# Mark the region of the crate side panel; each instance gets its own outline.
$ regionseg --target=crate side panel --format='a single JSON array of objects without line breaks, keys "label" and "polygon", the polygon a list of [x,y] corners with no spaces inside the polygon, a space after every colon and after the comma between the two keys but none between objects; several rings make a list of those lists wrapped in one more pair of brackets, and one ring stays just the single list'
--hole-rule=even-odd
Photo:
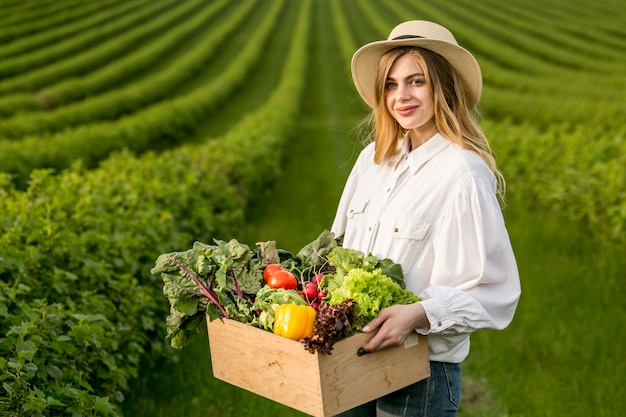
[{"label": "crate side panel", "polygon": [[321,417],[323,413],[318,362],[318,355],[307,352],[301,343],[281,337],[257,328],[231,320],[219,319],[208,323],[209,343],[214,377],[269,399],[311,415]]},{"label": "crate side panel", "polygon": [[344,340],[335,345],[332,355],[320,356],[320,376],[325,416],[331,416],[368,402],[428,377],[430,372],[427,341],[426,337],[415,334],[405,346],[390,348],[360,356],[357,355],[357,350],[368,342],[373,335],[369,334],[360,334]]}]

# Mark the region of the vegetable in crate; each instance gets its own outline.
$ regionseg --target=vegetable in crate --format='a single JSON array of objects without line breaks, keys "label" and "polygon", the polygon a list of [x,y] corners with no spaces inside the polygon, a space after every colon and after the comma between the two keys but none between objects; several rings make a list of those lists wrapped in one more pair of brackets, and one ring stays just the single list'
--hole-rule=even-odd
[{"label": "vegetable in crate", "polygon": [[264,281],[269,287],[274,289],[281,288],[289,290],[293,290],[297,289],[298,285],[298,281],[295,275],[291,272],[285,269],[279,264],[272,263],[265,268],[263,272]]},{"label": "vegetable in crate", "polygon": [[338,304],[347,300],[353,300],[356,305],[356,313],[360,318],[363,325],[377,317],[379,313],[382,309],[395,304],[408,304],[416,302],[420,300],[416,295],[409,291],[402,288],[390,278],[381,273],[381,269],[376,269],[370,272],[359,268],[356,268],[349,271],[342,279],[338,287],[328,293],[331,295],[327,301],[330,304]]},{"label": "vegetable in crate", "polygon": [[[331,232],[323,231],[317,239],[304,246],[295,256],[288,252],[277,248],[275,241],[259,242],[255,251],[233,239],[227,242],[214,239],[215,245],[210,245],[199,242],[195,242],[192,248],[186,251],[162,254],[157,259],[150,273],[161,276],[164,282],[163,291],[170,303],[170,312],[166,320],[167,328],[166,340],[175,348],[182,348],[189,342],[191,337],[199,333],[198,329],[207,317],[210,321],[220,317],[226,317],[268,330],[272,330],[276,305],[292,302],[306,304],[297,291],[281,288],[270,289],[264,283],[263,272],[269,264],[279,264],[281,268],[293,273],[298,272],[297,279],[327,265],[325,256],[339,244],[340,240],[336,240]],[[293,280],[287,287],[293,288]]]},{"label": "vegetable in crate", "polygon": [[318,352],[327,354],[331,354],[334,343],[356,333],[357,332],[352,323],[356,321],[355,304],[352,300],[347,300],[340,303],[332,305],[325,303],[321,304],[316,316],[313,328],[313,335],[304,339],[304,345],[305,349],[312,353]]},{"label": "vegetable in crate", "polygon": [[[259,242],[255,251],[233,239],[227,242],[214,239],[215,246],[197,242],[188,251],[167,253],[159,256],[151,273],[161,275],[164,283],[163,290],[170,303],[170,313],[167,318],[167,339],[174,348],[183,348],[198,331],[206,316],[210,320],[226,317],[270,331],[274,329],[276,307],[286,304],[310,305],[321,310],[325,303],[342,306],[328,310],[324,307],[320,323],[330,323],[323,315],[346,315],[331,323],[335,327],[317,331],[325,350],[329,351],[335,341],[361,329],[365,320],[388,305],[418,300],[409,292],[402,289],[403,279],[401,267],[387,259],[383,260],[341,247],[341,238],[335,239],[331,232],[323,231],[317,239],[303,247],[295,256],[286,251],[277,249],[275,241]],[[271,279],[278,270],[294,274],[286,281],[279,284]],[[349,303],[356,313],[340,311]]]},{"label": "vegetable in crate", "polygon": [[276,307],[275,314],[274,325],[273,330],[275,334],[294,340],[300,340],[312,336],[314,323],[316,316],[316,312],[310,305],[283,304]]},{"label": "vegetable in crate", "polygon": [[258,321],[259,327],[269,331],[273,331],[275,312],[278,306],[285,304],[292,304],[304,306],[309,305],[300,295],[296,290],[288,290],[280,288],[276,289],[270,288],[269,286],[265,286],[257,292],[253,309],[258,312]]},{"label": "vegetable in crate", "polygon": [[305,348],[312,353],[316,351],[323,353],[330,354],[335,343],[360,331],[365,324],[377,316],[381,309],[396,304],[406,304],[420,301],[419,297],[404,288],[404,277],[400,266],[387,259],[379,259],[371,255],[366,256],[359,251],[338,247],[328,253],[329,271],[334,271],[323,276],[319,282],[320,274],[312,279],[319,287],[318,294],[323,293],[317,315],[312,336],[304,340]]},{"label": "vegetable in crate", "polygon": [[216,245],[210,245],[195,241],[192,248],[186,251],[162,254],[157,259],[150,273],[160,274],[164,282],[163,291],[170,303],[170,313],[166,320],[167,326],[167,339],[173,348],[181,348],[187,344],[192,336],[198,333],[198,328],[206,316],[211,320],[220,317],[227,317],[245,323],[255,324],[257,318],[253,305],[256,294],[263,286],[262,265],[258,255],[247,246],[233,239],[228,242],[215,240]]},{"label": "vegetable in crate", "polygon": [[328,254],[329,263],[336,268],[335,273],[327,275],[322,282],[328,292],[325,302],[332,305],[341,303],[351,299],[355,305],[355,311],[358,322],[353,324],[357,330],[361,330],[364,325],[375,318],[382,309],[395,304],[408,304],[420,301],[419,297],[404,288],[403,275],[400,266],[387,259],[380,260],[372,255],[366,256],[359,251],[338,247]]}]

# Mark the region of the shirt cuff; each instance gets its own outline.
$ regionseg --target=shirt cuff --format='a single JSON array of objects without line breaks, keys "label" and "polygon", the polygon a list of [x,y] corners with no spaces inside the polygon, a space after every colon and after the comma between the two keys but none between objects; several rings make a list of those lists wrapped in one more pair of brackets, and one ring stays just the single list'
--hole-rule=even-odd
[{"label": "shirt cuff", "polygon": [[430,333],[437,333],[443,330],[445,323],[444,319],[445,315],[445,308],[439,300],[432,298],[420,301],[420,303],[424,309],[428,320],[430,324],[430,329],[415,329],[419,334],[426,335]]}]

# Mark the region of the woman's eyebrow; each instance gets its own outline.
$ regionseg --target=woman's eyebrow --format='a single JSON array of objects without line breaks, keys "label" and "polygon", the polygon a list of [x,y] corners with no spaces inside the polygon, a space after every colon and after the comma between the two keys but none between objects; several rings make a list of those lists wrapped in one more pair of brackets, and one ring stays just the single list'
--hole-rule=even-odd
[{"label": "woman's eyebrow", "polygon": [[[421,72],[417,72],[406,76],[404,79],[408,79],[416,77],[424,77],[425,75],[425,74]],[[387,80],[395,80],[394,78],[388,75],[387,78]]]}]

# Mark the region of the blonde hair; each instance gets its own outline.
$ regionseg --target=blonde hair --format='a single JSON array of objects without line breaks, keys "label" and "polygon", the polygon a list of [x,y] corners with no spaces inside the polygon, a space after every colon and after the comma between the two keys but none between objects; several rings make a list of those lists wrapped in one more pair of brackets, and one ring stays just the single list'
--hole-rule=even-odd
[{"label": "blonde hair", "polygon": [[456,70],[441,55],[426,49],[408,46],[395,48],[385,53],[379,60],[375,85],[376,93],[374,106],[370,114],[363,122],[362,126],[369,126],[375,143],[375,163],[381,163],[384,159],[397,153],[397,144],[407,133],[388,111],[385,99],[385,84],[392,65],[401,56],[410,55],[420,67],[424,68],[426,81],[433,95],[435,111],[434,117],[436,128],[442,136],[464,148],[476,152],[485,162],[496,177],[498,185],[497,192],[500,199],[504,202],[505,184],[504,178],[498,168],[488,141],[477,121],[480,115],[476,108],[470,108],[471,93]]}]

